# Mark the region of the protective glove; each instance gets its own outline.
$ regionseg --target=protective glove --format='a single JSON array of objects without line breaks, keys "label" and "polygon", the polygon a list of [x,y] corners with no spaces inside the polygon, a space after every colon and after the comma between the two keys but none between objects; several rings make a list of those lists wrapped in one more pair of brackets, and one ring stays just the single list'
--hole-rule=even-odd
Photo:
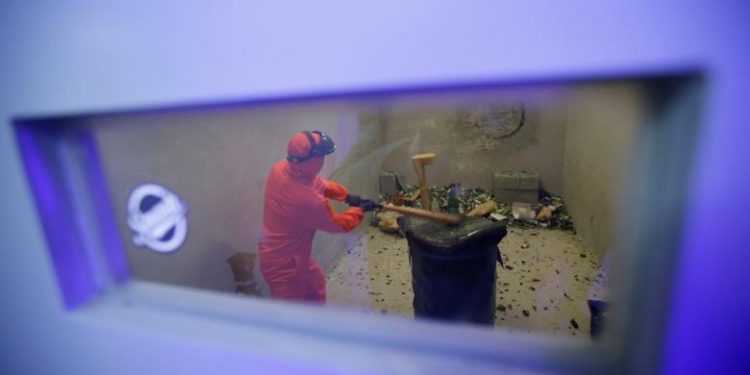
[{"label": "protective glove", "polygon": [[361,199],[360,205],[359,206],[364,212],[368,212],[372,211],[377,208],[381,208],[382,206],[376,202],[368,199]]},{"label": "protective glove", "polygon": [[363,200],[362,199],[359,195],[353,194],[348,194],[345,199],[345,203],[349,204],[350,206],[357,207],[361,204]]}]

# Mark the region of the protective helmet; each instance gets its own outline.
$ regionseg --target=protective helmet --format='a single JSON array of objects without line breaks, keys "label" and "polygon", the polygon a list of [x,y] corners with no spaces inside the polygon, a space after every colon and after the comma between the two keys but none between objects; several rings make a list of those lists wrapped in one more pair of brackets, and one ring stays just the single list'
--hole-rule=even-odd
[{"label": "protective helmet", "polygon": [[[335,151],[335,145],[332,139],[323,132],[315,130],[313,131],[304,131],[296,134],[289,143],[287,160],[293,163],[301,163],[315,156],[322,156],[330,154]],[[301,145],[297,141],[300,134],[307,138],[309,144]]]}]

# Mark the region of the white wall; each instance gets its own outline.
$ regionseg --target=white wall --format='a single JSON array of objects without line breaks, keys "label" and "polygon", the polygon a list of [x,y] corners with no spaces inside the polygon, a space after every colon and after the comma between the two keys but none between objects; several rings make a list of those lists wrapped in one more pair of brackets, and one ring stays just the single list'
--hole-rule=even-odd
[{"label": "white wall", "polygon": [[567,116],[563,173],[563,195],[568,209],[574,220],[576,230],[590,247],[601,255],[620,243],[616,237],[622,223],[617,221],[626,208],[623,204],[631,178],[642,171],[631,170],[635,155],[640,151],[636,142],[638,132],[646,122],[646,87],[637,83],[622,83],[615,85],[591,84],[571,89]]},{"label": "white wall", "polygon": [[[152,332],[119,322],[90,320],[63,312],[38,219],[22,172],[9,121],[15,116],[91,112],[227,99],[269,97],[386,87],[496,80],[550,79],[650,72],[691,66],[706,69],[711,86],[691,202],[674,299],[666,366],[667,373],[727,373],[737,365],[748,364],[740,349],[748,345],[742,317],[750,315],[750,304],[743,300],[747,263],[744,216],[750,208],[742,198],[750,186],[745,173],[750,157],[745,148],[750,107],[746,105],[748,12],[745,2],[653,1],[593,2],[582,4],[541,1],[534,4],[493,2],[436,4],[374,1],[366,4],[331,2],[210,2],[146,1],[108,2],[81,0],[68,2],[4,2],[0,14],[0,119],[0,179],[3,183],[0,205],[1,292],[2,369],[8,373],[144,373],[169,368],[200,373],[221,370],[292,372],[305,368],[307,372],[381,370],[418,372],[420,364],[398,361],[397,353],[379,351],[367,343],[346,348],[335,339],[307,342],[304,335],[267,334],[262,358],[246,347],[239,349],[214,340],[195,342],[166,327]],[[488,370],[483,361],[459,361],[466,372]],[[719,306],[731,306],[731,315],[705,323]],[[336,362],[331,359],[354,350],[360,355]],[[314,356],[293,350],[303,344]],[[454,357],[446,355],[435,359],[439,364]],[[369,356],[382,355],[377,362],[363,360]],[[200,350],[201,356],[186,355]]]}]

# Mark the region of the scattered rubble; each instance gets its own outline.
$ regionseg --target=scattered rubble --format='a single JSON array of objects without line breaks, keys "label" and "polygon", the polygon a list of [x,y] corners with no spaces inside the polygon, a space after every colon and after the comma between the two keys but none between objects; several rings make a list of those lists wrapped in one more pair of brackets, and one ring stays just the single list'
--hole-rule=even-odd
[{"label": "scattered rubble", "polygon": [[553,211],[551,207],[549,206],[542,206],[539,211],[536,217],[536,220],[543,221],[548,221],[552,216]]},{"label": "scattered rubble", "polygon": [[579,329],[579,326],[575,319],[571,319],[570,322],[571,326],[575,329]]},{"label": "scattered rubble", "polygon": [[[429,191],[434,211],[444,211],[457,207],[460,214],[467,215],[481,206],[488,207],[494,205],[492,210],[480,215],[507,224],[509,233],[516,233],[516,240],[505,244],[507,248],[513,247],[512,256],[503,255],[505,265],[498,265],[496,324],[513,330],[530,325],[535,325],[537,321],[554,321],[554,329],[545,326],[541,328],[551,333],[571,335],[588,331],[587,319],[576,311],[576,302],[585,297],[587,284],[595,283],[597,272],[572,274],[580,269],[577,265],[586,265],[597,260],[596,254],[579,250],[579,246],[560,247],[559,257],[550,257],[544,247],[545,241],[551,238],[576,236],[573,226],[562,198],[541,194],[537,202],[529,204],[534,218],[522,220],[512,216],[512,204],[498,201],[491,191],[464,187],[451,201],[449,187],[432,187]],[[378,236],[381,219],[386,215],[372,215],[374,228],[367,228],[366,240],[379,240],[371,244],[369,257],[381,259],[389,258],[388,262],[369,265],[371,274],[366,271],[361,277],[356,271],[345,277],[356,279],[362,277],[365,290],[389,290],[389,295],[365,295],[372,300],[371,311],[387,310],[387,314],[403,315],[408,313],[412,294],[408,280],[385,274],[392,259],[401,259],[398,264],[408,270],[408,259],[405,248],[396,248],[404,239],[393,236]],[[415,187],[403,186],[403,190],[380,198],[381,202],[420,208],[419,190]],[[341,277],[348,272],[355,259],[351,256],[334,277]],[[332,286],[341,294],[352,295],[352,290],[331,281]],[[572,232],[545,231],[544,228],[565,229]],[[388,246],[394,251],[384,251],[381,246]],[[392,212],[379,212],[383,214],[396,214]],[[530,301],[524,296],[533,296]]]},{"label": "scattered rubble", "polygon": [[[554,228],[566,230],[574,230],[573,222],[561,197],[552,195],[540,188],[539,194],[540,198],[536,203],[529,204],[527,203],[509,205],[496,199],[492,192],[479,188],[460,188],[460,184],[452,184],[444,187],[433,186],[429,188],[430,201],[433,205],[432,209],[438,211],[449,212],[449,202],[455,204],[450,197],[453,188],[453,195],[458,201],[458,213],[468,216],[487,216],[493,220],[503,222],[509,227],[536,228]],[[420,192],[417,186],[405,185],[402,191],[386,196],[380,196],[379,200],[381,204],[387,203],[421,208],[421,203],[419,199]],[[518,208],[522,207],[523,214],[517,216],[513,209],[514,205]],[[456,194],[457,185],[460,191]]]},{"label": "scattered rubble", "polygon": [[494,212],[497,206],[495,201],[489,199],[489,201],[479,204],[465,215],[469,217],[484,216],[488,215]]}]

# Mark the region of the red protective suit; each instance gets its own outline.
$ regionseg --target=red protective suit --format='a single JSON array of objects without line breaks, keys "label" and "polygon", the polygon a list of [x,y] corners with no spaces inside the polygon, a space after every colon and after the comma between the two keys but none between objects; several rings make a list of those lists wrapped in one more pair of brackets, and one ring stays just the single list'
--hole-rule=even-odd
[{"label": "red protective suit", "polygon": [[[349,193],[345,187],[317,176],[323,165],[324,156],[318,156],[300,163],[294,163],[284,160],[275,163],[269,174],[265,190],[263,224],[263,237],[259,243],[259,257],[260,269],[271,290],[271,297],[277,299],[300,300],[326,302],[326,277],[311,255],[313,238],[317,230],[338,233],[347,232],[359,225],[363,218],[363,211],[359,208],[353,207],[340,214],[334,212],[327,199],[344,200]],[[308,139],[295,136],[289,144],[289,154],[305,155],[304,145],[309,145]]]}]

